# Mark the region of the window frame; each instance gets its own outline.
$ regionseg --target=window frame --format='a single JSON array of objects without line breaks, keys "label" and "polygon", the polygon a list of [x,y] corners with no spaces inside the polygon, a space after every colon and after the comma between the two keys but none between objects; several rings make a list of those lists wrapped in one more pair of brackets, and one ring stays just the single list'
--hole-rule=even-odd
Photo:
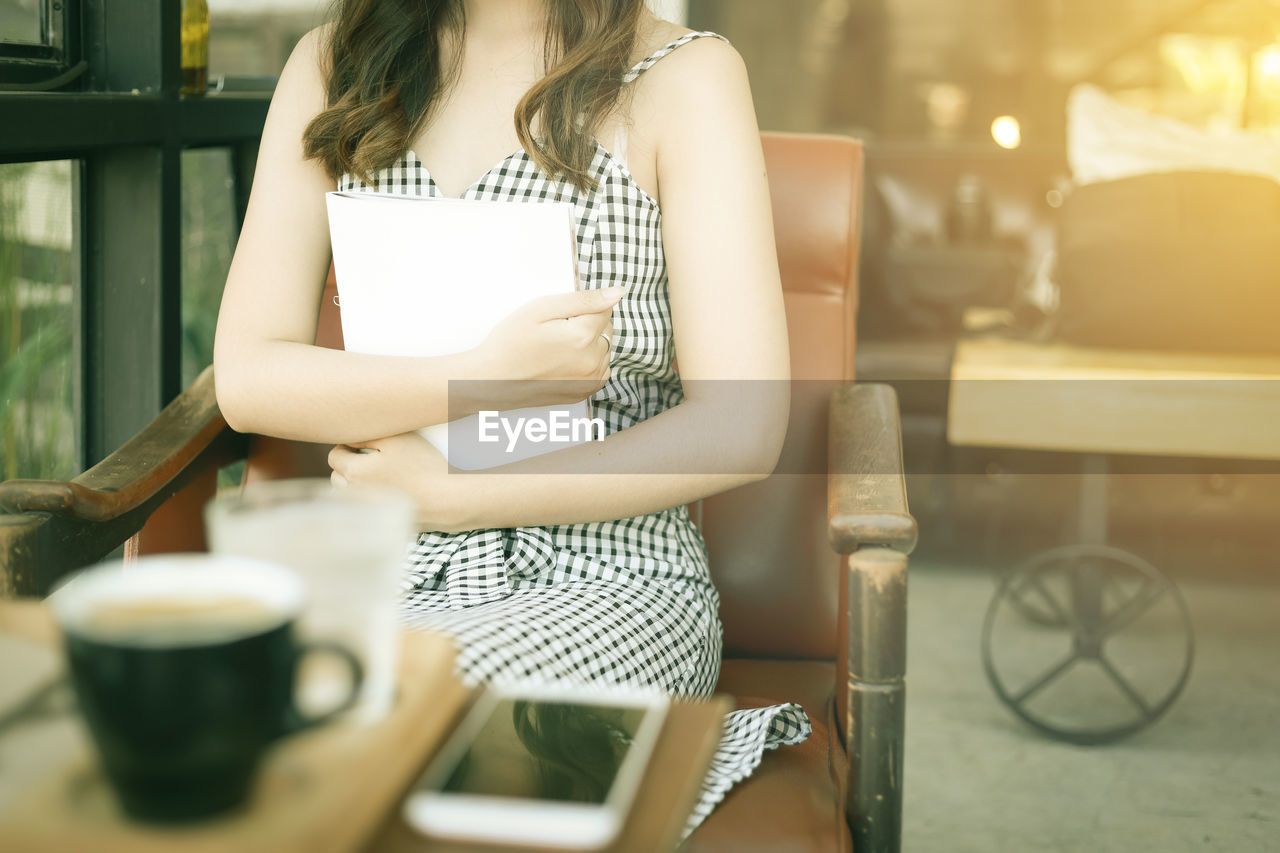
[{"label": "window frame", "polygon": [[[65,22],[74,18],[86,68],[75,91],[0,91],[0,163],[72,158],[75,341],[73,355],[77,405],[77,466],[84,471],[126,441],[181,390],[181,150],[224,145],[232,150],[237,227],[243,215],[271,93],[181,95],[180,42],[181,0],[62,0]],[[0,70],[15,66],[0,58]]]},{"label": "window frame", "polygon": [[36,89],[69,84],[82,72],[80,49],[80,12],[81,0],[39,0],[42,38],[39,42],[0,41],[0,87],[7,89]]}]

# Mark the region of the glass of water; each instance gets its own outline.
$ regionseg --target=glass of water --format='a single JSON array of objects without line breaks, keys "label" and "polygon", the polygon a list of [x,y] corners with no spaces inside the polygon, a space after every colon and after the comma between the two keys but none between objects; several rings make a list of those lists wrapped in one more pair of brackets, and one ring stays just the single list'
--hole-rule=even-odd
[{"label": "glass of water", "polygon": [[[308,601],[298,625],[304,639],[321,638],[341,643],[358,655],[365,670],[360,700],[351,714],[356,722],[373,722],[385,717],[394,702],[399,656],[398,598],[401,566],[413,534],[414,507],[410,499],[397,491],[357,485],[334,488],[328,479],[295,479],[253,483],[237,494],[221,494],[206,506],[205,515],[210,552],[268,560],[295,570],[308,585]],[[312,673],[299,698],[304,707],[332,705],[331,693],[342,690],[342,678]]]}]

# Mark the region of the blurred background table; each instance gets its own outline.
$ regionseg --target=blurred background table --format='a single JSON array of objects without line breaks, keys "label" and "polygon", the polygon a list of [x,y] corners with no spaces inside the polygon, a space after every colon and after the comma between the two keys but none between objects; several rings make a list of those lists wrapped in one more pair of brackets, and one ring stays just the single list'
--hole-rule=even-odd
[{"label": "blurred background table", "polygon": [[[1038,553],[1006,573],[987,611],[982,642],[984,668],[998,698],[1013,712],[1045,735],[1073,743],[1105,743],[1133,734],[1158,719],[1177,698],[1189,676],[1195,646],[1189,611],[1177,588],[1154,564],[1109,543],[1108,507],[1112,456],[1146,457],[1159,475],[1170,457],[1273,461],[1280,457],[1280,356],[1103,349],[992,338],[961,340],[952,365],[947,422],[948,440],[954,445],[1055,451],[1077,455],[1080,472],[1073,541]],[[1105,718],[1058,711],[1044,702],[1044,695],[1079,664],[1096,665],[1115,690],[1116,712]],[[1114,640],[1144,632],[1136,622],[1158,607],[1165,608],[1163,634],[1148,630],[1144,639],[1160,636],[1168,667],[1162,674],[1143,678],[1154,667],[1128,667],[1114,655]],[[1010,651],[1060,631],[1063,649],[1029,668]],[[1025,626],[1016,641],[994,638],[993,626],[1009,611]]]},{"label": "blurred background table", "polygon": [[991,338],[960,341],[952,364],[947,432],[951,444],[1025,448],[1089,453],[1277,460],[1280,453],[1280,357],[1098,349]]}]

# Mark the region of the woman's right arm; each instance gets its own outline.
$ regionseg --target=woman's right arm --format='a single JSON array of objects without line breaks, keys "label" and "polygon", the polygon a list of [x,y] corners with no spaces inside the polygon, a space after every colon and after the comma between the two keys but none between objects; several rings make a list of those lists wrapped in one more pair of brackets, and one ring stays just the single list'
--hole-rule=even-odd
[{"label": "woman's right arm", "polygon": [[[303,132],[313,117],[325,108],[325,87],[321,69],[324,28],[309,32],[297,45],[281,74],[264,127],[250,200],[222,299],[214,347],[217,400],[224,416],[233,429],[321,443],[348,443],[408,432],[483,408],[506,408],[540,383],[517,383],[514,400],[455,400],[450,412],[449,379],[534,379],[549,376],[602,382],[607,375],[607,349],[597,336],[607,328],[616,295],[593,291],[551,297],[508,319],[481,347],[455,355],[427,358],[363,355],[313,346],[330,249],[325,194],[335,186],[320,162],[303,157]],[[556,317],[574,315],[570,323]]]}]

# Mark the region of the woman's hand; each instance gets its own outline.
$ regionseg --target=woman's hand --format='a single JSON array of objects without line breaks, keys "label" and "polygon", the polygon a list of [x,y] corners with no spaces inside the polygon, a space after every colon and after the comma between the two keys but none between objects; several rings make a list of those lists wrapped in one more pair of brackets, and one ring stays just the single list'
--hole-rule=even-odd
[{"label": "woman's hand", "polygon": [[450,474],[447,461],[438,450],[419,434],[414,432],[374,440],[334,446],[329,453],[328,462],[332,470],[331,480],[338,488],[350,484],[369,484],[387,487],[403,492],[413,499],[417,511],[416,518],[421,531],[457,532],[467,528],[463,490],[469,478]]},{"label": "woman's hand", "polygon": [[542,297],[511,313],[496,326],[477,349],[488,373],[495,382],[486,382],[473,393],[463,392],[466,396],[491,401],[496,409],[506,409],[577,402],[598,391],[609,378],[613,308],[625,292],[621,286]]}]

